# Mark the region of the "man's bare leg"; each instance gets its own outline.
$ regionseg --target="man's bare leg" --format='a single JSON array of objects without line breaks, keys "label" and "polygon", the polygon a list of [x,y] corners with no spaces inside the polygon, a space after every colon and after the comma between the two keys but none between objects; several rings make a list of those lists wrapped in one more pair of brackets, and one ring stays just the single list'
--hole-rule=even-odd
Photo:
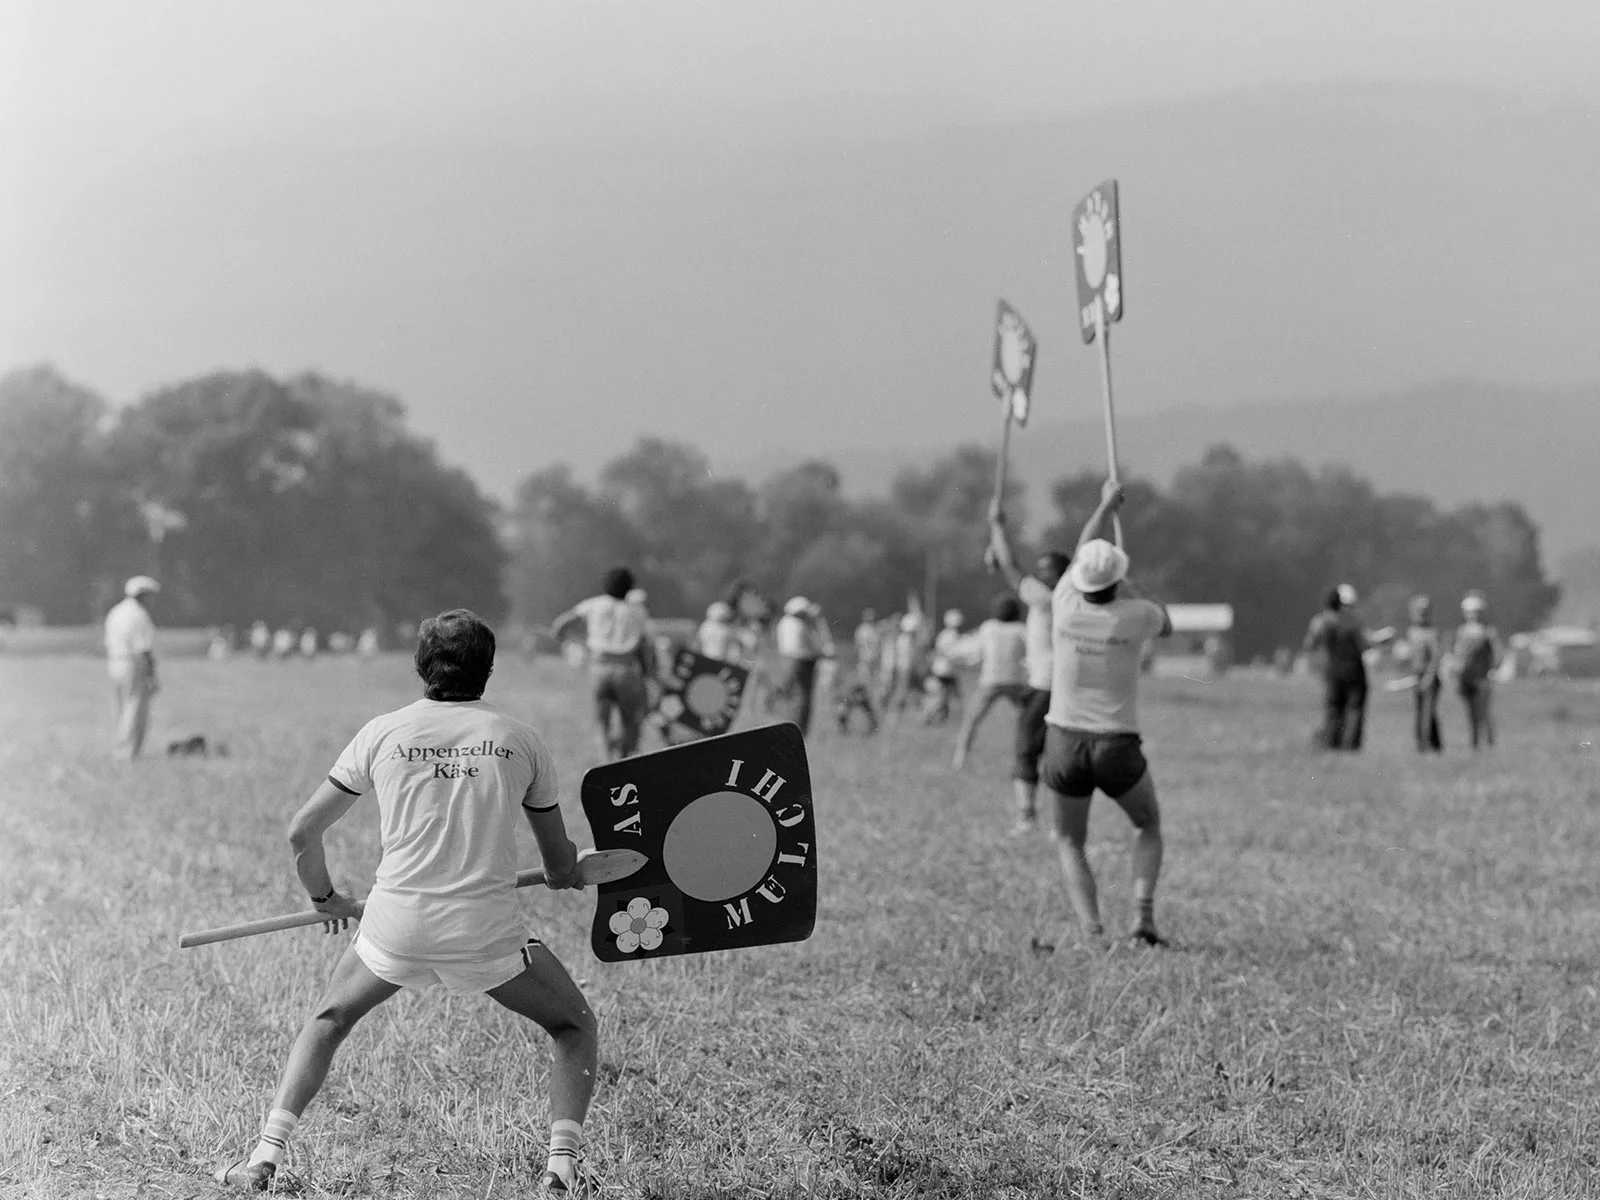
[{"label": "man's bare leg", "polygon": [[1131,852],[1134,891],[1139,916],[1131,935],[1153,945],[1160,944],[1153,917],[1154,897],[1162,862],[1164,846],[1161,830],[1159,808],[1152,776],[1148,770],[1132,788],[1114,799],[1133,823],[1136,831]]},{"label": "man's bare leg", "polygon": [[1092,937],[1100,937],[1104,932],[1098,909],[1097,885],[1085,853],[1091,796],[1069,796],[1046,787],[1046,793],[1050,798],[1055,824],[1054,834],[1060,863],[1067,891],[1083,932]]}]

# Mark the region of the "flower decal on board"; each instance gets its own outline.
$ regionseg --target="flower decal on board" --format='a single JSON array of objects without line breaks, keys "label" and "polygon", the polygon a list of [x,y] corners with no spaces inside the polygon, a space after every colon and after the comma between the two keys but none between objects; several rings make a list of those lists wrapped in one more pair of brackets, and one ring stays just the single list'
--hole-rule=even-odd
[{"label": "flower decal on board", "polygon": [[664,940],[662,931],[668,923],[669,915],[665,909],[654,905],[643,896],[631,899],[625,908],[610,917],[609,928],[616,937],[617,949],[625,954],[641,950],[651,951],[660,947]]}]

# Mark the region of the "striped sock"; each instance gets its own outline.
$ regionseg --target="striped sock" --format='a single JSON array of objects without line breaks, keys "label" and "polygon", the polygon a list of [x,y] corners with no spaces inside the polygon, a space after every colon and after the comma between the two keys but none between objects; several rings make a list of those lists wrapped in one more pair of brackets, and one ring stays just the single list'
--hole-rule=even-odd
[{"label": "striped sock", "polygon": [[583,1125],[579,1122],[568,1120],[558,1120],[552,1123],[546,1171],[555,1173],[570,1187],[574,1182],[583,1142]]},{"label": "striped sock", "polygon": [[270,1162],[275,1166],[281,1165],[286,1154],[287,1143],[299,1120],[297,1115],[285,1109],[275,1108],[269,1112],[261,1134],[260,1140],[249,1160],[249,1166],[265,1161]]},{"label": "striped sock", "polygon": [[1154,930],[1153,908],[1154,904],[1153,896],[1146,895],[1138,898],[1138,928],[1143,929]]}]

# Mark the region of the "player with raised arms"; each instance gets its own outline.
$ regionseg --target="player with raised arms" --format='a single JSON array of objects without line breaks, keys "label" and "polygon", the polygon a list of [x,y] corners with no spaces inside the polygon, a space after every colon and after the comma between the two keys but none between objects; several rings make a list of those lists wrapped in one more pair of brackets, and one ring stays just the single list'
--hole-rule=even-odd
[{"label": "player with raised arms", "polygon": [[[488,626],[467,609],[454,609],[423,622],[414,659],[425,688],[422,700],[366,722],[289,825],[299,879],[332,931],[355,919],[362,924],[291,1050],[257,1146],[250,1155],[216,1172],[219,1184],[255,1191],[293,1191],[298,1183],[280,1170],[291,1133],[325,1080],[336,1050],[363,1016],[404,988],[442,984],[454,994],[482,993],[541,1026],[554,1041],[549,1086],[550,1144],[540,1188],[545,1196],[580,1197],[593,1191],[583,1160],[583,1125],[594,1089],[597,1058],[596,1020],[580,991],[552,951],[526,933],[516,896],[518,813],[533,830],[551,888],[579,887],[578,854],[560,815],[554,762],[536,730],[481,699],[494,664],[495,638]],[[326,862],[323,835],[369,792],[377,799],[382,851],[373,888],[363,903],[336,890]]]},{"label": "player with raised arms", "polygon": [[1165,605],[1144,594],[1128,577],[1129,556],[1100,534],[1125,500],[1119,483],[1109,479],[1103,487],[1101,501],[1083,528],[1071,565],[1055,590],[1053,600],[1053,680],[1041,777],[1054,811],[1058,854],[1069,896],[1084,933],[1097,938],[1103,935],[1095,879],[1085,852],[1091,798],[1097,787],[1118,804],[1133,824],[1132,869],[1137,918],[1129,937],[1150,946],[1165,944],[1156,930],[1152,907],[1164,849],[1156,790],[1143,754],[1137,711],[1137,687],[1145,648],[1151,640],[1172,630]]}]

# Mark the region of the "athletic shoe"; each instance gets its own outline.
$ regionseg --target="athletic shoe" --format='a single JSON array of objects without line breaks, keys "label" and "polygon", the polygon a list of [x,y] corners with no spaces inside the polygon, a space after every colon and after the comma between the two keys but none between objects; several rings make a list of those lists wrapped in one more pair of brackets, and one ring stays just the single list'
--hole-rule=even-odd
[{"label": "athletic shoe", "polygon": [[599,1194],[598,1183],[581,1159],[577,1164],[570,1183],[555,1171],[545,1170],[540,1177],[535,1195],[550,1200],[591,1200]]},{"label": "athletic shoe", "polygon": [[275,1164],[265,1161],[251,1165],[247,1159],[241,1159],[229,1165],[218,1169],[213,1175],[214,1181],[223,1186],[242,1190],[287,1195],[297,1194],[303,1190],[303,1186],[297,1178],[285,1171],[280,1172]]},{"label": "athletic shoe", "polygon": [[1166,947],[1170,945],[1168,940],[1159,935],[1153,926],[1140,926],[1132,931],[1128,936],[1129,941],[1149,947],[1155,948]]}]

